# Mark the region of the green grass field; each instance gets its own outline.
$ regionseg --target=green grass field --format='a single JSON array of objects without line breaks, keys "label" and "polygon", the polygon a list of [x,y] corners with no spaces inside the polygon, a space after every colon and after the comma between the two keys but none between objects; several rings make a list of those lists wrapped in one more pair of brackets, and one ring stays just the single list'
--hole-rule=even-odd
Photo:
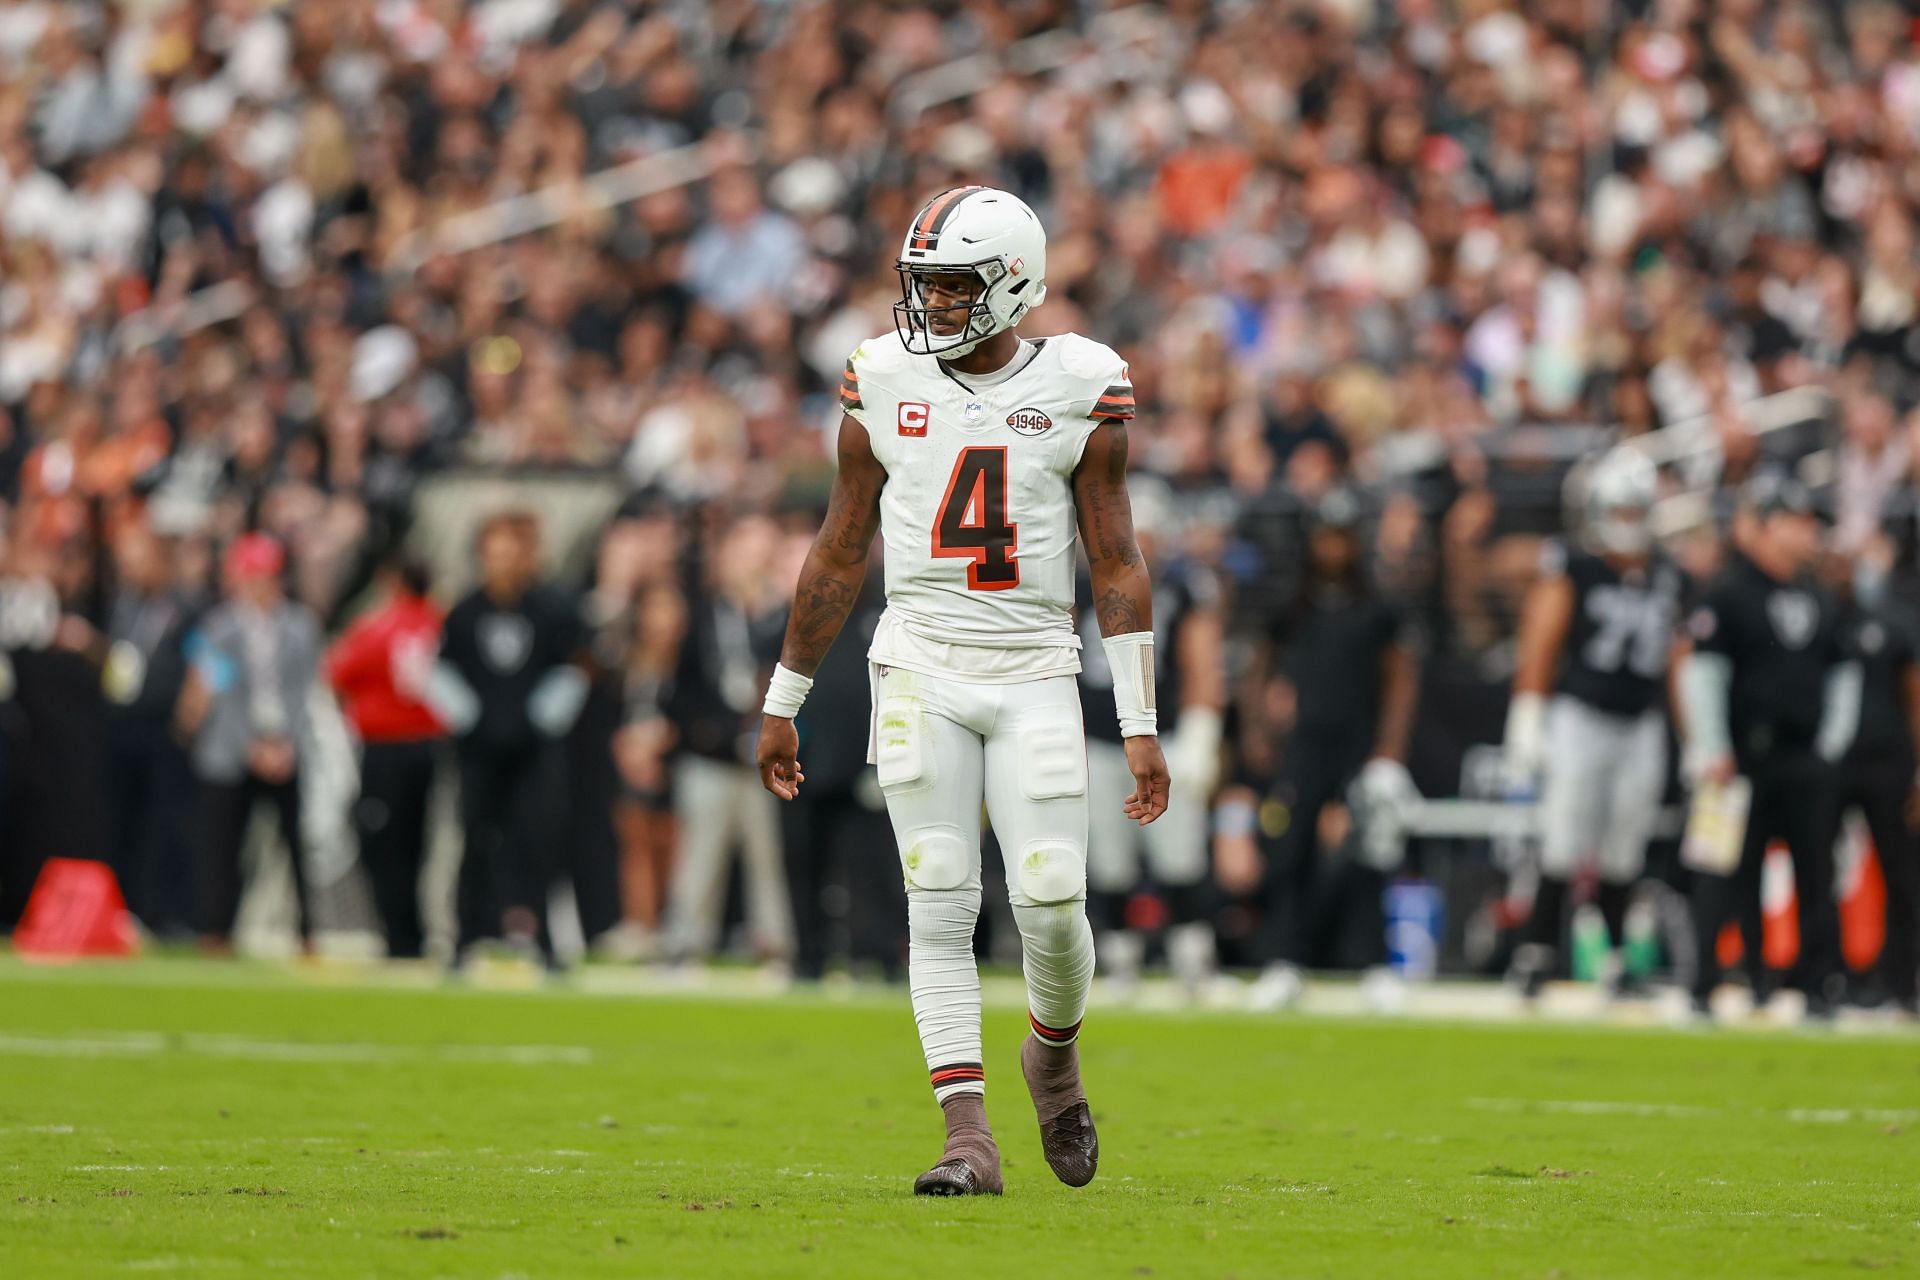
[{"label": "green grass field", "polygon": [[0,961],[0,1277],[37,1280],[169,1272],[186,1276],[462,1277],[1017,1277],[1572,1277],[1920,1275],[1920,1039],[1430,1024],[1095,1011],[1082,1044],[1104,1151],[1099,1180],[1079,1193],[1055,1184],[1043,1163],[1016,1065],[1018,1010],[989,1010],[989,1105],[1007,1162],[1003,1200],[915,1200],[909,1182],[938,1152],[938,1129],[903,992],[749,1000],[396,988],[261,967],[171,963],[36,971]]}]

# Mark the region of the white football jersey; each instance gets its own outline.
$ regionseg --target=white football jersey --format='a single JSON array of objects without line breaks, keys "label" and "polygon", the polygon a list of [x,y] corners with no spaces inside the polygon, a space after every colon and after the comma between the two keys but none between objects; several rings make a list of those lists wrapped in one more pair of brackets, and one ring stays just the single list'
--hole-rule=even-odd
[{"label": "white football jersey", "polygon": [[866,341],[849,359],[840,392],[843,409],[866,428],[874,454],[888,474],[880,499],[888,609],[868,655],[876,662],[963,679],[1028,679],[1077,671],[1079,643],[1072,619],[1077,526],[1071,479],[1093,430],[1103,421],[1131,419],[1135,402],[1125,363],[1110,348],[1075,334],[1031,340],[1029,362],[993,385],[943,371],[935,357],[908,353],[895,332]]}]

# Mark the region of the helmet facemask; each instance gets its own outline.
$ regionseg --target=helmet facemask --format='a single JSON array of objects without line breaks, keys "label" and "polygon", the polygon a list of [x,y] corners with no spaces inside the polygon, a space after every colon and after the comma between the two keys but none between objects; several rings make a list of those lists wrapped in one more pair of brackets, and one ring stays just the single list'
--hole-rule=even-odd
[{"label": "helmet facemask", "polygon": [[1588,480],[1586,534],[1595,551],[1605,554],[1638,558],[1651,550],[1655,540],[1650,515],[1657,493],[1657,474],[1653,465],[1644,455],[1630,454],[1622,448],[1602,459]]},{"label": "helmet facemask", "polygon": [[1648,552],[1654,544],[1648,509],[1642,505],[1616,505],[1596,510],[1590,522],[1589,532],[1596,548],[1604,553],[1625,556],[1639,556]]},{"label": "helmet facemask", "polygon": [[[902,286],[902,300],[893,307],[896,328],[906,349],[915,354],[955,357],[967,354],[979,344],[1005,327],[993,312],[992,291],[1009,277],[1005,264],[996,257],[969,264],[896,263]],[[970,276],[977,282],[969,300],[936,306],[931,304],[929,287],[933,279]]]}]

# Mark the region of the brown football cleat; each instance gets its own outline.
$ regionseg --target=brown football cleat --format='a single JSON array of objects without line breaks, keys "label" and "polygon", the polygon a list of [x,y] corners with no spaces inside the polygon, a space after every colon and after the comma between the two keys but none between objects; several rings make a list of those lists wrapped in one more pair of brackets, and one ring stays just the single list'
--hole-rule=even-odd
[{"label": "brown football cleat", "polygon": [[1047,1045],[1036,1035],[1030,1035],[1021,1046],[1021,1065],[1038,1118],[1045,1158],[1058,1179],[1070,1187],[1082,1187],[1092,1181],[1097,1169],[1099,1149],[1097,1135],[1080,1077],[1076,1045]]},{"label": "brown football cleat", "polygon": [[957,1094],[943,1104],[948,1133],[941,1160],[914,1181],[914,1194],[930,1196],[1001,1195],[1004,1189],[998,1149],[986,1120],[982,1096],[978,1094]]}]

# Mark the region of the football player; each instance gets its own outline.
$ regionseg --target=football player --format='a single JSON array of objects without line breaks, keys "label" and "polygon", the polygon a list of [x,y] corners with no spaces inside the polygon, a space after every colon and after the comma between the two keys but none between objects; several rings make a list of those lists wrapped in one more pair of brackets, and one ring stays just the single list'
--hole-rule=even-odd
[{"label": "football player", "polygon": [[1507,775],[1525,792],[1539,782],[1542,819],[1539,887],[1514,960],[1514,977],[1527,997],[1534,997],[1558,966],[1570,880],[1585,867],[1598,872],[1598,904],[1616,951],[1608,981],[1618,980],[1618,955],[1631,888],[1640,877],[1667,776],[1667,736],[1662,706],[1667,669],[1684,583],[1680,569],[1657,552],[1648,516],[1658,488],[1655,466],[1642,451],[1622,446],[1600,457],[1587,480],[1582,548],[1549,543],[1540,579],[1524,603],[1504,750]]},{"label": "football player", "polygon": [[1128,918],[1128,901],[1140,882],[1143,857],[1168,914],[1164,942],[1168,966],[1187,999],[1198,999],[1216,973],[1217,958],[1212,913],[1208,824],[1212,789],[1218,780],[1226,670],[1218,586],[1204,567],[1179,558],[1169,564],[1162,553],[1162,534],[1171,519],[1170,501],[1151,485],[1131,495],[1140,548],[1155,563],[1155,616],[1159,725],[1173,768],[1174,800],[1165,819],[1143,829],[1128,821],[1121,801],[1134,784],[1114,704],[1113,677],[1101,651],[1090,581],[1081,574],[1077,594],[1085,660],[1078,682],[1087,735],[1092,795],[1089,879],[1099,965],[1115,992],[1133,993],[1148,941]]},{"label": "football player", "polygon": [[973,185],[944,191],[923,205],[906,234],[896,266],[903,286],[893,332],[864,342],[849,358],[839,390],[838,470],[826,519],[801,572],[781,660],[770,683],[757,752],[763,782],[777,796],[790,800],[804,781],[793,718],[858,592],[874,533],[884,533],[887,606],[868,651],[873,700],[872,754],[901,855],[909,904],[909,989],[934,1093],[948,1130],[942,1157],[914,1183],[918,1195],[1000,1194],[1000,1159],[985,1113],[979,982],[971,943],[981,902],[981,816],[983,800],[1005,858],[1011,903],[1021,936],[1031,1024],[1020,1055],[1049,1167],[1067,1185],[1084,1186],[1096,1173],[1098,1143],[1080,1076],[1076,1045],[1094,968],[1094,944],[1086,914],[1087,756],[1075,679],[1080,663],[1073,614],[1076,527],[1084,542],[1134,790],[1123,801],[1127,817],[1149,824],[1165,810],[1170,780],[1156,736],[1152,588],[1133,532],[1126,483],[1127,429],[1135,404],[1126,366],[1111,349],[1076,334],[1026,340],[1014,328],[1045,296],[1046,236],[1031,208],[1005,191]]}]

